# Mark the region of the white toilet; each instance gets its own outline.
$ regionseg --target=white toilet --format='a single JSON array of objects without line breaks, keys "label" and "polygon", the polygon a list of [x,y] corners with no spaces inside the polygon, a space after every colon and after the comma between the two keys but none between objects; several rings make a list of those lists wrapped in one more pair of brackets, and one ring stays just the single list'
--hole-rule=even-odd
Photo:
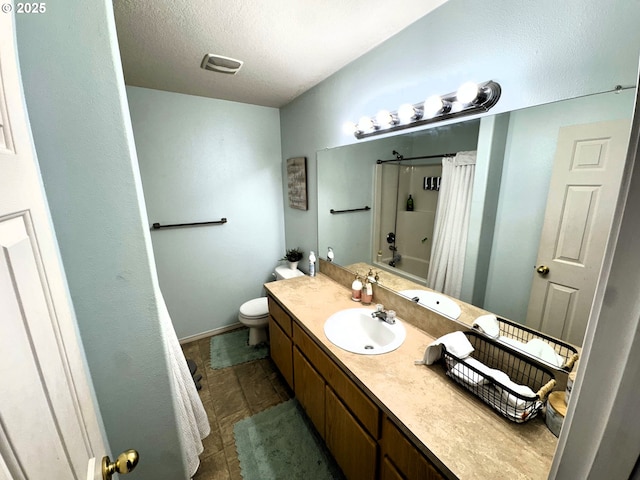
[{"label": "white toilet", "polygon": [[[249,345],[256,345],[261,343],[267,341],[268,313],[268,304],[267,297],[260,297],[247,301],[240,306],[238,320],[242,324],[249,328]],[[297,269],[291,269],[286,266],[278,266],[275,270],[276,281],[303,276],[303,272]]]}]

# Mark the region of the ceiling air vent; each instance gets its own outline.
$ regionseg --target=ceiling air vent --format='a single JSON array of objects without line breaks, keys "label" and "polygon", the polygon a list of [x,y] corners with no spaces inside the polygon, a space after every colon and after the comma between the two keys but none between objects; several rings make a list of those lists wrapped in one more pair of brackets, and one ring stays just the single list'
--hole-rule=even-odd
[{"label": "ceiling air vent", "polygon": [[243,64],[243,62],[239,60],[219,55],[211,54],[206,54],[203,59],[201,64],[201,68],[212,71],[229,74],[235,74],[239,71]]}]

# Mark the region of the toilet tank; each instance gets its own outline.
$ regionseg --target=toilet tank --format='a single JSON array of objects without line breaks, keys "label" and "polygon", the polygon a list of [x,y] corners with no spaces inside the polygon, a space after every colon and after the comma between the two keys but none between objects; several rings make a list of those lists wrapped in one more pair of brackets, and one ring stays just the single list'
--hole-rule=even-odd
[{"label": "toilet tank", "polygon": [[276,267],[275,272],[276,280],[281,280],[304,276],[303,272],[297,269],[292,269],[285,265]]}]

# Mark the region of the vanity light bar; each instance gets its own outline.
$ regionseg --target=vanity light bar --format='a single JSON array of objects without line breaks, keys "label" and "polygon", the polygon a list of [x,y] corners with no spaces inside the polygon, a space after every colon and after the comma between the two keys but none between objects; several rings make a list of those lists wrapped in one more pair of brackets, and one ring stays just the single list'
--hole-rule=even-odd
[{"label": "vanity light bar", "polygon": [[497,82],[489,81],[479,84],[468,82],[462,85],[457,91],[442,96],[432,95],[424,101],[416,104],[404,104],[396,111],[386,111],[380,112],[374,117],[361,117],[357,124],[351,126],[355,137],[359,139],[446,120],[452,118],[470,115],[489,111],[499,100],[501,93],[501,87]]}]

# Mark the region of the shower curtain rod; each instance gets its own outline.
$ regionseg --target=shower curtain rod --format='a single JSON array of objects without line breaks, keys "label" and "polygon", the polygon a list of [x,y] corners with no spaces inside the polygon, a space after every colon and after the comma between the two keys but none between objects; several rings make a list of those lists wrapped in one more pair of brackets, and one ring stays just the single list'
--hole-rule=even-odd
[{"label": "shower curtain rod", "polygon": [[453,157],[457,155],[457,151],[456,153],[447,153],[435,155],[419,156],[413,157],[409,157],[405,158],[400,155],[399,154],[399,158],[387,160],[382,160],[378,159],[376,164],[380,164],[390,162],[408,161],[422,159],[440,158],[447,157]]}]

